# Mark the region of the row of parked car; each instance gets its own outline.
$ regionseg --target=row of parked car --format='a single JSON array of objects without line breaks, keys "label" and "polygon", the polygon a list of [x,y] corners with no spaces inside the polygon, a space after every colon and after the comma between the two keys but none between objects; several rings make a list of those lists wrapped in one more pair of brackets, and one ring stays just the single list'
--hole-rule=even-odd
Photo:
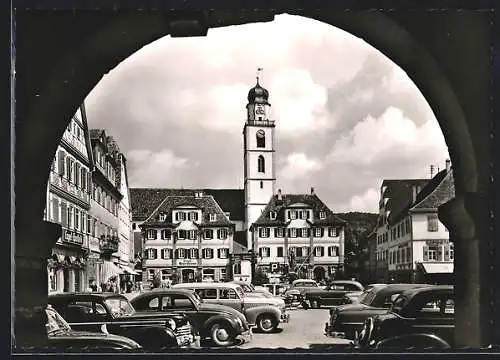
[{"label": "row of parked car", "polygon": [[[49,344],[45,351],[65,352],[70,351],[96,351],[100,352],[114,350],[162,351],[167,349],[190,348],[198,348],[202,342],[209,341],[220,347],[231,346],[242,340],[250,341],[254,326],[258,332],[273,333],[281,323],[289,321],[290,315],[287,311],[283,298],[275,296],[266,291],[258,292],[250,285],[245,284],[244,289],[238,283],[188,283],[178,284],[168,289],[164,288],[151,290],[138,295],[130,300],[124,295],[112,293],[65,293],[49,295],[48,301],[49,305],[46,310],[48,320],[46,325]],[[34,349],[23,349],[29,351]]]}]

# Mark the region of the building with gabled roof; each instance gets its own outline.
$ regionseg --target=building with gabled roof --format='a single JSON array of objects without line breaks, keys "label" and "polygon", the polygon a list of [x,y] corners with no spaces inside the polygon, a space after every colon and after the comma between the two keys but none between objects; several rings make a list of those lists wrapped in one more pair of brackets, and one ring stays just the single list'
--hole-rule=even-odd
[{"label": "building with gabled roof", "polygon": [[235,225],[229,218],[212,196],[201,190],[192,191],[170,190],[166,196],[143,222],[140,226],[143,239],[144,256],[143,261],[143,279],[152,280],[156,274],[160,275],[162,280],[171,280],[183,282],[192,282],[197,280],[212,281],[225,280],[229,271],[229,256],[232,251]]},{"label": "building with gabled roof", "polygon": [[346,222],[334,214],[320,199],[311,187],[311,194],[282,194],[280,189],[270,200],[259,217],[251,226],[254,250],[258,257],[257,266],[265,273],[280,273],[288,271],[298,272],[299,277],[306,277],[321,280],[344,269],[344,233]]},{"label": "building with gabled roof", "polygon": [[[449,242],[449,234],[446,228],[438,219],[438,207],[454,197],[454,183],[451,163],[447,159],[445,168],[430,179],[410,180],[403,187],[398,179],[398,189],[394,190],[394,183],[384,181],[381,193],[385,195],[381,200],[381,209],[377,232],[377,261],[379,278],[407,281],[448,283],[452,282],[454,252],[453,244]],[[393,186],[392,192],[387,193],[390,186]]]}]

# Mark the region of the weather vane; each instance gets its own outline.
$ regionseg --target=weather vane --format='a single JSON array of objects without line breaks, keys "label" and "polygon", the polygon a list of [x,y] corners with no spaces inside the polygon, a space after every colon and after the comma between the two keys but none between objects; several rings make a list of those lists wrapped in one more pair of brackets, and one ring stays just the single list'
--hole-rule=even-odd
[{"label": "weather vane", "polygon": [[262,70],[263,72],[263,68],[259,67],[258,69],[257,67],[257,74],[256,78],[257,80],[257,85],[259,82],[259,75]]}]

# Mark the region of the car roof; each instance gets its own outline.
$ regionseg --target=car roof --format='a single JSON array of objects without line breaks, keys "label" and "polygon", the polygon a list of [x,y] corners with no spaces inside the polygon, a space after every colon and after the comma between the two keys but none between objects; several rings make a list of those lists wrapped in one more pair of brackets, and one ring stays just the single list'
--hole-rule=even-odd
[{"label": "car roof", "polygon": [[294,284],[300,282],[307,282],[316,283],[316,281],[311,279],[297,279],[293,281],[292,284]]},{"label": "car roof", "polygon": [[59,300],[61,301],[73,299],[79,299],[83,298],[88,299],[104,299],[112,297],[118,297],[122,298],[127,299],[124,295],[111,292],[97,293],[99,292],[68,292],[62,293],[52,294],[48,296],[49,299],[54,300]]},{"label": "car roof", "polygon": [[453,292],[455,290],[454,289],[453,285],[427,285],[429,286],[422,287],[418,287],[406,290],[402,292],[402,295],[409,297],[413,297],[413,296],[428,292],[441,291],[449,292],[449,291]]},{"label": "car roof", "polygon": [[418,288],[427,287],[432,286],[428,284],[417,284],[403,283],[399,283],[397,284],[392,284],[380,285],[373,288],[378,290],[378,293],[393,293],[402,292]]},{"label": "car roof", "polygon": [[206,288],[204,287],[213,288],[230,288],[235,289],[239,287],[240,287],[240,285],[233,283],[226,282],[224,283],[211,283],[198,282],[194,283],[182,283],[173,285],[172,288],[176,289],[183,288]]},{"label": "car roof", "polygon": [[333,283],[331,284],[341,284],[339,283],[348,284],[354,284],[363,288],[363,285],[357,281],[351,280],[335,280],[331,282]]},{"label": "car roof", "polygon": [[139,299],[139,298],[151,295],[166,294],[180,294],[191,295],[195,292],[194,291],[190,289],[178,288],[160,288],[150,291],[144,292],[140,294],[133,298],[134,299]]}]

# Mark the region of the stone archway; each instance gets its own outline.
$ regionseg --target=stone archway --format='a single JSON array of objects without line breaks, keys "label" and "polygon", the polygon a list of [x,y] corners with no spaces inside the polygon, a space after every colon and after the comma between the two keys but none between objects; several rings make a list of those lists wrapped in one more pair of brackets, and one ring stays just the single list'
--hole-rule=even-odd
[{"label": "stone archway", "polygon": [[[55,150],[71,116],[103,75],[141,47],[165,35],[180,36],[205,35],[208,28],[272,20],[275,14],[284,12],[236,10],[183,12],[171,11],[136,14],[114,12],[108,16],[88,13],[66,19],[52,12],[48,14],[24,13],[18,10],[16,16],[16,114],[15,177],[21,180],[15,183],[16,216],[15,221],[15,257],[16,325],[36,319],[46,301],[47,286],[46,259],[60,233],[60,226],[42,221],[48,175]],[[291,10],[287,13],[320,20],[345,30],[361,38],[382,52],[407,72],[428,101],[439,122],[449,149],[455,175],[456,199],[440,208],[440,217],[450,230],[450,235],[455,242],[456,263],[467,264],[464,270],[456,266],[458,308],[472,305],[475,309],[457,317],[457,327],[467,323],[474,336],[458,338],[461,345],[485,345],[491,337],[489,325],[490,314],[488,277],[495,265],[488,253],[490,244],[487,240],[488,196],[489,177],[488,164],[488,107],[481,97],[482,86],[488,83],[488,66],[479,59],[481,52],[489,50],[487,14],[452,14],[447,17],[434,14],[367,11],[321,11]],[[45,342],[44,328],[41,321],[31,332],[16,331],[17,343]],[[44,53],[37,53],[32,43],[43,45]],[[475,48],[474,52],[461,52],[462,49]],[[474,294],[480,294],[479,306]]]}]

